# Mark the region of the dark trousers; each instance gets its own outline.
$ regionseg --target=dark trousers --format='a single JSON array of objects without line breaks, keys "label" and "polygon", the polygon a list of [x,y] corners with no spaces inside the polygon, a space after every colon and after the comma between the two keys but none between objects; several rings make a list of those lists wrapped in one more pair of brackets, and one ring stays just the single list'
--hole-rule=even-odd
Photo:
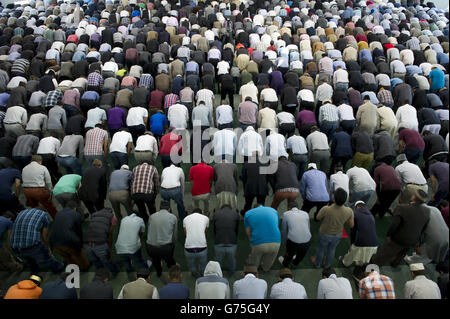
[{"label": "dark trousers", "polygon": [[147,213],[147,208],[150,215],[156,212],[155,201],[155,194],[150,194],[136,193],[131,195],[131,197],[138,207],[139,217],[143,218],[143,219],[146,225],[147,224],[149,215]]},{"label": "dark trousers", "polygon": [[316,207],[316,211],[314,214],[314,220],[317,221],[316,217],[321,208],[327,205],[329,203],[327,202],[314,202],[307,200],[309,199],[304,199],[303,204],[301,209],[306,212],[309,213],[312,208]]},{"label": "dark trousers", "polygon": [[113,163],[114,168],[116,169],[120,169],[121,166],[125,164],[129,165],[128,164],[128,155],[127,153],[115,152],[111,152],[110,155],[110,157]]},{"label": "dark trousers", "polygon": [[20,202],[17,197],[18,196],[13,195],[11,198],[7,199],[0,199],[0,213],[2,213],[6,211],[10,211],[16,215],[20,212],[26,208],[20,203]]},{"label": "dark trousers", "polygon": [[351,135],[354,129],[356,121],[354,120],[344,120],[340,122],[340,127],[346,132],[350,135]]},{"label": "dark trousers", "polygon": [[56,160],[56,156],[52,154],[39,154],[42,158],[42,165],[46,166],[50,174],[53,185],[55,185],[61,177],[62,176],[60,172],[59,171],[58,165]]},{"label": "dark trousers", "polygon": [[306,139],[309,134],[311,133],[311,128],[316,125],[318,125],[315,123],[311,123],[309,124],[305,124],[301,125],[301,129],[300,127],[299,130],[300,135]]},{"label": "dark trousers", "polygon": [[252,204],[255,197],[256,197],[258,205],[259,204],[264,205],[266,197],[266,195],[247,195],[249,196],[245,196],[245,204],[244,208],[241,212],[241,215],[244,216],[246,212],[252,208]]},{"label": "dark trousers", "polygon": [[221,100],[226,100],[224,99],[228,96],[229,101],[229,105],[234,109],[234,97],[233,99],[234,89],[232,88],[223,88],[222,86],[221,93]]},{"label": "dark trousers", "polygon": [[89,212],[91,214],[95,213],[95,212],[103,209],[104,207],[104,198],[99,197],[97,200],[98,201],[83,200],[84,205],[85,205]]},{"label": "dark trousers", "polygon": [[147,251],[150,258],[151,259],[157,273],[157,276],[160,277],[162,273],[162,269],[161,262],[163,260],[165,261],[168,268],[175,264],[174,253],[174,244],[169,244],[158,246],[147,245]]},{"label": "dark trousers", "polygon": [[171,155],[160,155],[163,169],[170,166],[172,163],[170,156]]},{"label": "dark trousers", "polygon": [[284,123],[279,126],[279,133],[284,136],[286,137],[287,136],[291,133],[293,134],[295,131],[295,124],[293,123]]},{"label": "dark trousers", "polygon": [[87,113],[88,111],[96,106],[96,102],[93,100],[81,99],[80,102],[80,108],[83,113],[85,117],[87,117]]},{"label": "dark trousers", "polygon": [[217,128],[220,130],[227,128],[233,128],[233,124],[231,121],[230,123],[220,124],[217,125]]},{"label": "dark trousers", "polygon": [[342,167],[344,171],[346,171],[345,168],[349,160],[353,158],[352,157],[348,157],[346,158],[332,158],[332,159],[329,171],[329,176],[330,176],[335,173],[334,172],[335,167],[340,164]]},{"label": "dark trousers", "polygon": [[15,163],[17,168],[21,171],[23,170],[23,168],[29,164],[30,164],[31,160],[31,156],[13,156],[12,158],[14,162]]},{"label": "dark trousers", "polygon": [[379,266],[390,266],[395,267],[399,265],[410,249],[410,247],[406,247],[398,244],[392,241],[386,243],[378,249],[377,253],[372,257],[370,263],[375,264]]},{"label": "dark trousers", "polygon": [[292,261],[293,266],[296,266],[302,261],[306,254],[310,246],[310,241],[306,243],[296,243],[288,239],[287,238],[286,245],[286,251],[284,257],[283,266],[287,268],[288,268],[291,262]]},{"label": "dark trousers", "polygon": [[135,270],[132,263],[133,260],[137,262],[138,266],[136,269],[139,270],[139,268],[147,269],[148,267],[147,263],[145,261],[142,256],[142,252],[140,248],[133,254],[118,254],[118,255],[122,261],[123,262],[125,263],[127,272],[131,272]]},{"label": "dark trousers", "polygon": [[383,191],[377,192],[377,198],[378,198],[376,203],[372,208],[372,212],[374,216],[379,215],[380,219],[384,216],[389,209],[391,205],[398,196],[400,194],[400,190],[385,190]]},{"label": "dark trousers", "polygon": [[128,127],[129,131],[132,136],[134,145],[136,146],[136,143],[137,139],[139,136],[144,134],[146,129],[145,126],[146,125],[140,124],[142,125],[130,126]]},{"label": "dark trousers", "polygon": [[54,257],[50,255],[48,247],[41,243],[32,247],[23,249],[13,249],[14,254],[18,257],[21,258],[30,269],[32,273],[38,273],[44,269],[41,268],[49,268],[52,272],[57,273],[63,271],[64,267],[63,263],[57,261]]}]

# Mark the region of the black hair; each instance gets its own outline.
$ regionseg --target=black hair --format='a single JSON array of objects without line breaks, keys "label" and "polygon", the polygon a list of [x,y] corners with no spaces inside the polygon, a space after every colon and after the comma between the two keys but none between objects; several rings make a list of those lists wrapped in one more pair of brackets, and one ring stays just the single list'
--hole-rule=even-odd
[{"label": "black hair", "polygon": [[436,267],[435,268],[437,272],[442,272],[446,274],[449,273],[449,262],[441,261],[436,265]]},{"label": "black hair", "polygon": [[197,213],[202,214],[203,213],[201,209],[200,208],[197,208],[193,209],[192,213]]},{"label": "black hair", "polygon": [[98,269],[97,269],[95,273],[95,277],[100,279],[103,280],[107,279],[108,281],[111,277],[111,274],[109,270],[107,268],[103,267]]},{"label": "black hair", "polygon": [[292,274],[284,274],[279,276],[281,279],[291,278],[292,280],[293,276]]},{"label": "black hair", "polygon": [[344,205],[347,199],[348,194],[347,193],[343,188],[337,188],[334,193],[334,197],[336,205],[340,206]]},{"label": "black hair", "polygon": [[136,276],[138,278],[143,278],[145,279],[149,278],[150,274],[150,273],[149,269],[145,268],[142,268],[137,271]]},{"label": "black hair", "polygon": [[334,269],[330,267],[326,268],[324,268],[322,272],[322,276],[327,278],[331,275],[336,273]]}]

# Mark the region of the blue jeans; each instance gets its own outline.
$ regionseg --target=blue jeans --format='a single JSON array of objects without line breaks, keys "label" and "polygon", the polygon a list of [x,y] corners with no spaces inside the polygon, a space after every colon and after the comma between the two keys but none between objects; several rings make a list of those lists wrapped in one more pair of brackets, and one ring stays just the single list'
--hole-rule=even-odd
[{"label": "blue jeans", "polygon": [[181,221],[186,217],[184,204],[183,199],[183,195],[179,186],[178,188],[170,190],[168,190],[161,188],[160,190],[160,194],[163,199],[169,201],[172,199],[176,202],[179,220]]},{"label": "blue jeans", "polygon": [[208,260],[207,258],[208,250],[207,248],[203,250],[204,251],[194,253],[184,250],[184,252],[186,259],[187,264],[189,269],[194,277],[198,277],[203,276],[204,270],[206,266]]},{"label": "blue jeans", "polygon": [[104,267],[108,268],[111,272],[116,273],[120,270],[118,266],[111,261],[110,254],[110,249],[107,243],[97,246],[92,246],[88,244],[84,244],[84,249],[87,257],[92,264],[98,269]]},{"label": "blue jeans", "polygon": [[133,266],[132,261],[133,259],[138,265],[137,269],[142,268],[143,268],[147,269],[148,267],[147,263],[143,260],[142,253],[141,249],[139,249],[133,254],[118,254],[118,255],[122,261],[123,262],[125,263],[127,272],[131,272],[135,270]]},{"label": "blue jeans", "polygon": [[406,149],[405,148],[404,153],[407,158],[408,162],[416,164],[420,157],[423,153],[423,150],[417,149]]},{"label": "blue jeans", "polygon": [[329,141],[331,141],[333,138],[337,128],[339,124],[338,122],[322,122],[320,125],[320,129],[322,133],[326,134]]},{"label": "blue jeans", "polygon": [[220,264],[223,270],[223,263],[222,263],[224,259],[228,259],[229,263],[228,264],[228,270],[230,274],[234,274],[236,267],[236,262],[235,255],[237,247],[237,245],[229,245],[217,244],[219,245],[215,245],[215,253],[216,259]]},{"label": "blue jeans", "polygon": [[367,205],[374,192],[376,191],[368,190],[366,191],[356,192],[352,192],[351,197],[352,209],[356,202],[360,200],[365,202]]},{"label": "blue jeans", "polygon": [[332,261],[333,261],[335,254],[335,250],[341,238],[341,235],[331,235],[323,234],[319,232],[319,236],[317,249],[315,267],[320,267],[321,266],[324,254],[326,251],[326,261],[324,266],[325,268],[330,267]]},{"label": "blue jeans", "polygon": [[82,174],[82,167],[80,161],[75,157],[59,157],[59,155],[56,159],[59,165],[65,168],[67,172],[67,174],[77,174],[81,176]]},{"label": "blue jeans", "polygon": [[24,260],[25,264],[30,267],[31,273],[37,273],[43,270],[41,267],[45,268],[49,268],[52,272],[56,273],[60,272],[64,270],[64,264],[58,261],[52,256],[50,256],[48,247],[41,243],[31,248],[23,249],[13,249],[14,254],[23,260]]},{"label": "blue jeans", "polygon": [[113,163],[114,169],[120,169],[121,166],[125,164],[128,164],[128,155],[127,153],[117,152],[112,152],[109,154]]}]

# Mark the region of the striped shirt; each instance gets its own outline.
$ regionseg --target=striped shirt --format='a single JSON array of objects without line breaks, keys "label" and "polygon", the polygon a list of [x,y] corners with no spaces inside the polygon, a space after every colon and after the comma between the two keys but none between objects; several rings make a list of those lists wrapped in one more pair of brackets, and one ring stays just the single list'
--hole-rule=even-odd
[{"label": "striped shirt", "polygon": [[14,73],[19,74],[26,74],[26,69],[30,64],[30,62],[26,59],[22,58],[18,58],[20,59],[15,60],[11,68],[11,73],[14,74]]},{"label": "striped shirt", "polygon": [[144,164],[139,165],[134,168],[132,172],[131,189],[131,193],[134,194],[138,193],[145,194],[157,194],[159,190],[159,175],[157,170],[155,166],[146,163],[142,163]]},{"label": "striped shirt", "polygon": [[25,248],[33,246],[37,244],[41,243],[41,232],[43,228],[48,228],[50,223],[50,219],[48,214],[44,211],[38,209],[32,208],[34,209],[27,209],[20,212],[14,222],[11,234],[10,241],[11,247],[15,249],[18,248]]},{"label": "striped shirt", "polygon": [[171,106],[179,102],[179,98],[177,94],[172,93],[165,95],[164,105],[164,109],[168,109]]},{"label": "striped shirt", "polygon": [[319,110],[319,118],[318,120],[320,124],[325,121],[330,122],[338,122],[339,118],[338,111],[336,106],[330,103],[329,103],[322,105]]},{"label": "striped shirt", "polygon": [[139,85],[139,87],[144,86],[148,89],[153,89],[153,77],[149,74],[142,74],[140,78]]},{"label": "striped shirt", "polygon": [[394,285],[392,281],[389,277],[379,274],[374,270],[370,275],[360,281],[359,288],[359,297],[362,299],[395,299]]},{"label": "striped shirt", "polygon": [[62,99],[63,97],[63,93],[59,90],[55,90],[48,92],[44,102],[44,107],[46,108],[50,108],[54,106],[59,103]]},{"label": "striped shirt", "polygon": [[104,139],[108,139],[108,135],[106,131],[100,128],[96,127],[86,132],[86,139],[84,149],[84,154],[85,156],[96,155],[103,155],[104,153],[103,147],[104,141]]},{"label": "striped shirt", "polygon": [[97,72],[93,72],[89,74],[87,78],[88,84],[88,86],[99,86],[101,90],[103,86],[103,78],[101,74]]}]

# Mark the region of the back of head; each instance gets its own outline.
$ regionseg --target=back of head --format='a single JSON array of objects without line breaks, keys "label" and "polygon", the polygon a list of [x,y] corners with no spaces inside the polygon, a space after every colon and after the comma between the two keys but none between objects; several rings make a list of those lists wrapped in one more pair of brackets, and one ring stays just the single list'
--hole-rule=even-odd
[{"label": "back of head", "polygon": [[337,275],[336,274],[335,270],[333,268],[327,267],[329,268],[324,268],[322,272],[322,277],[328,278],[333,274]]},{"label": "back of head", "polygon": [[100,168],[102,167],[102,161],[99,159],[95,159],[92,164],[92,166]]},{"label": "back of head", "polygon": [[106,268],[102,267],[102,268],[97,269],[95,275],[95,279],[100,279],[102,281],[107,281],[111,278],[111,274],[110,271]]},{"label": "back of head", "polygon": [[343,206],[347,200],[347,196],[348,196],[347,192],[342,188],[337,188],[334,194],[334,198],[335,204],[339,206]]},{"label": "back of head", "polygon": [[181,268],[179,264],[174,264],[176,265],[171,266],[168,273],[168,277],[170,281],[180,281],[182,277],[182,275]]}]

